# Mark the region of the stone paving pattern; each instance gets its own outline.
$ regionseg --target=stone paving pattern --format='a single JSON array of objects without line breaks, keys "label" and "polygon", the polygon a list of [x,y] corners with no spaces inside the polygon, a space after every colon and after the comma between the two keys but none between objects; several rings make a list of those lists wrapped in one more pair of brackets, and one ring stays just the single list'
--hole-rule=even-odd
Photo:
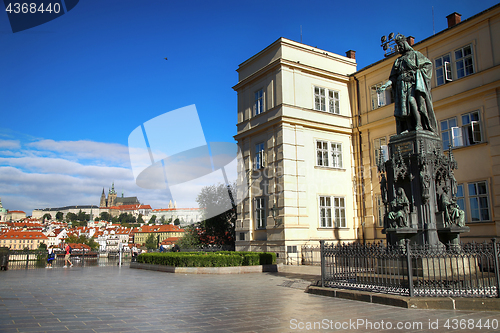
[{"label": "stone paving pattern", "polygon": [[[304,290],[306,284],[300,274],[278,273],[265,273],[222,275],[186,275],[131,269],[127,266],[119,267],[76,267],[70,268],[12,270],[0,272],[0,332],[93,332],[259,332],[329,332],[333,331],[372,332],[500,332],[500,329],[447,329],[443,327],[446,320],[485,321],[500,320],[500,312],[486,312],[407,309],[307,294]],[[372,328],[363,326],[347,329],[335,329],[335,324],[350,321],[372,322]],[[397,330],[395,326],[398,321],[407,322],[422,322],[422,328]],[[300,330],[298,325],[324,321],[329,322],[327,326]],[[383,320],[386,328],[389,321],[394,326],[391,330],[374,328]],[[429,329],[429,321],[438,321],[438,329]]]}]

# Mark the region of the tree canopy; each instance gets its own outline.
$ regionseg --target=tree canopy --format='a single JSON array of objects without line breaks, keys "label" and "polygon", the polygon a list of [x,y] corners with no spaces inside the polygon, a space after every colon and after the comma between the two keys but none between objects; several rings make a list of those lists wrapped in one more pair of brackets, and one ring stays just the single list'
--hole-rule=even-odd
[{"label": "tree canopy", "polygon": [[176,243],[180,248],[187,249],[194,249],[201,245],[200,236],[199,234],[200,230],[199,225],[198,227],[194,225],[190,225],[183,229],[185,230],[183,237],[176,242]]},{"label": "tree canopy", "polygon": [[[236,218],[236,207],[232,199],[237,185],[233,183],[229,185],[221,184],[203,187],[196,200],[203,211],[208,218],[201,222],[199,230],[200,240],[201,244],[230,245],[234,245],[234,229]],[[228,208],[228,196],[231,200],[231,206]],[[222,211],[224,212],[217,215],[215,214]]]},{"label": "tree canopy", "polygon": [[99,220],[104,221],[111,221],[111,215],[107,212],[101,212],[99,216]]},{"label": "tree canopy", "polygon": [[158,248],[158,241],[157,236],[156,236],[153,234],[149,234],[145,242],[145,245],[147,249],[154,249]]},{"label": "tree canopy", "polygon": [[71,235],[65,239],[66,244],[67,243],[84,244],[85,244],[89,246],[92,250],[98,249],[99,248],[99,244],[95,241],[93,237],[92,238],[88,238],[84,235],[77,236],[75,235]]}]

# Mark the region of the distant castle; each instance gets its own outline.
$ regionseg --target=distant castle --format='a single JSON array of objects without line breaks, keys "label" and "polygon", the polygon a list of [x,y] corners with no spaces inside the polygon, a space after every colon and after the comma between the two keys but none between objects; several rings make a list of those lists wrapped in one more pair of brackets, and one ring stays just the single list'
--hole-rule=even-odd
[{"label": "distant castle", "polygon": [[139,205],[140,203],[137,198],[138,197],[124,197],[122,191],[122,196],[117,198],[117,194],[114,188],[114,183],[113,181],[112,188],[108,190],[108,197],[106,198],[104,189],[104,187],[101,195],[99,207],[103,208],[108,207],[120,206],[127,205]]}]

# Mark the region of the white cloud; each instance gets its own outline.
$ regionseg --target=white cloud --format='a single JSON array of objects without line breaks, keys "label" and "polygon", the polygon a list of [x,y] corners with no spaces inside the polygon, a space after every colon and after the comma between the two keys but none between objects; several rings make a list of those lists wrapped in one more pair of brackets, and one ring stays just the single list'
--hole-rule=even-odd
[{"label": "white cloud", "polygon": [[141,203],[148,204],[155,208],[164,208],[168,206],[169,194],[164,190],[146,190],[138,187],[135,183],[131,168],[127,147],[119,144],[94,142],[90,141],[68,141],[40,140],[22,145],[19,141],[9,140],[0,140],[1,147],[0,152],[0,194],[4,208],[11,210],[23,210],[29,215],[33,209],[74,205],[98,205],[103,187],[106,192],[113,182],[120,196],[123,191],[124,196],[137,196]]},{"label": "white cloud", "polygon": [[[119,196],[135,196],[144,204],[149,204],[153,209],[167,208],[171,192],[165,188],[147,189],[139,187],[136,183],[131,166],[129,154],[135,154],[142,167],[149,166],[151,162],[148,152],[143,149],[130,149],[123,145],[111,143],[103,143],[85,140],[75,141],[58,141],[41,139],[27,143],[11,140],[0,140],[0,195],[4,207],[11,210],[24,210],[29,216],[33,209],[74,205],[98,205],[104,187],[106,194],[113,181]],[[198,154],[196,149],[183,154],[179,154],[164,161],[165,170],[161,166],[161,173],[166,172],[167,179],[171,180],[170,189],[179,208],[197,208],[196,197],[202,187],[224,181],[223,177],[215,178],[208,169],[211,163],[204,154]],[[229,179],[236,169],[227,164],[230,157],[220,153],[213,158],[214,165],[226,165],[226,172]],[[152,180],[158,183],[158,177]]]},{"label": "white cloud", "polygon": [[69,158],[83,159],[101,161],[106,161],[128,166],[130,164],[128,147],[119,144],[111,143],[104,143],[86,140],[72,141],[57,141],[46,139],[25,144],[28,147],[45,151],[58,153]]},{"label": "white cloud", "polygon": [[0,139],[0,149],[19,149],[21,146],[21,144],[19,140],[4,140]]}]

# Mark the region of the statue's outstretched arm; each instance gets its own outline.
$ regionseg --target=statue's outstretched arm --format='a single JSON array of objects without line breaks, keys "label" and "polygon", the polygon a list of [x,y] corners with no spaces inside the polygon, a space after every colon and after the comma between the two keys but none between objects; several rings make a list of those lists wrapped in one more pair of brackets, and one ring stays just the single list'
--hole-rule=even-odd
[{"label": "statue's outstretched arm", "polygon": [[390,80],[389,80],[383,84],[383,85],[378,88],[377,87],[377,92],[379,93],[386,90],[386,89],[392,85],[392,81]]}]

